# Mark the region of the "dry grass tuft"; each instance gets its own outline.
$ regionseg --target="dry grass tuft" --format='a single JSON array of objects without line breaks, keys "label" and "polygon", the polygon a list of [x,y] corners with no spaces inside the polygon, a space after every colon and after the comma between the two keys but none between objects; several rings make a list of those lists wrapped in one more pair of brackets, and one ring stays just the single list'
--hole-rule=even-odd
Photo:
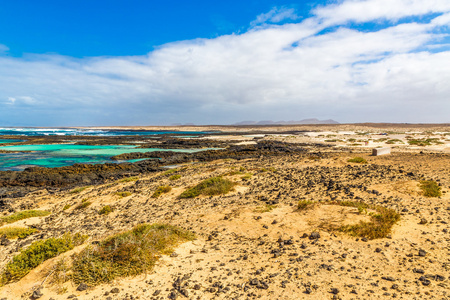
[{"label": "dry grass tuft", "polygon": [[170,192],[173,189],[169,186],[161,186],[159,187],[158,187],[152,195],[151,197],[153,198],[157,198],[163,194],[166,193]]},{"label": "dry grass tuft", "polygon": [[219,177],[213,177],[203,181],[197,185],[183,192],[179,197],[182,198],[194,198],[200,195],[212,196],[217,195],[225,194],[229,192],[233,189],[236,184],[230,180]]},{"label": "dry grass tuft", "polygon": [[119,277],[134,276],[142,273],[151,270],[161,254],[168,254],[173,251],[173,247],[182,242],[193,240],[195,237],[193,233],[171,225],[161,224],[143,224],[135,227],[131,230],[115,235],[104,240],[97,244],[88,247],[74,257],[72,270],[73,270],[72,280],[76,283],[85,283],[89,285],[96,285],[108,282]]},{"label": "dry grass tuft", "polygon": [[443,194],[441,192],[441,188],[436,182],[432,181],[421,181],[419,187],[421,188],[422,192],[425,197],[439,197]]},{"label": "dry grass tuft", "polygon": [[6,238],[11,239],[15,239],[17,238],[22,239],[36,232],[37,232],[37,230],[33,228],[19,227],[8,227],[4,228],[0,228],[0,236],[6,236]]},{"label": "dry grass tuft", "polygon": [[21,211],[4,217],[0,217],[0,225],[4,224],[5,223],[12,223],[25,219],[35,217],[40,217],[49,215],[50,213],[49,211],[39,210],[24,210],[26,211]]}]

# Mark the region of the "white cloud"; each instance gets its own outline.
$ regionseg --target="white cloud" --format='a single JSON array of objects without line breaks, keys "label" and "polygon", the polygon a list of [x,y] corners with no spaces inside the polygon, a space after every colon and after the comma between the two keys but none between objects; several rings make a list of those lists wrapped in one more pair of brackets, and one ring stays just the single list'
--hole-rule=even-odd
[{"label": "white cloud", "polygon": [[[33,119],[40,123],[53,118],[56,122],[98,124],[166,124],[176,122],[217,123],[233,122],[245,119],[300,119],[309,117],[332,118],[342,121],[449,122],[450,66],[444,62],[450,61],[450,51],[446,51],[444,38],[448,33],[448,1],[371,0],[367,1],[350,1],[316,9],[313,16],[298,23],[255,27],[244,33],[221,36],[214,39],[200,39],[167,44],[145,56],[123,57],[102,57],[78,59],[55,55],[35,55],[18,58],[0,56],[0,99],[9,99],[7,103],[0,104],[0,119],[6,119],[10,116]],[[388,27],[374,31],[360,31],[344,25],[349,21],[366,22],[380,18],[392,21]],[[417,23],[412,21],[397,24],[395,20],[407,16],[423,16],[431,12],[442,13],[429,21]],[[289,15],[278,10],[259,16],[259,24],[274,22]],[[319,34],[324,28],[338,24],[338,29]]]},{"label": "white cloud", "polygon": [[256,19],[255,20],[251,22],[251,26],[255,26],[260,25],[266,23],[278,23],[286,20],[290,20],[293,21],[299,19],[299,16],[296,14],[295,9],[291,8],[281,7],[282,8],[273,7],[269,12],[258,15]]}]

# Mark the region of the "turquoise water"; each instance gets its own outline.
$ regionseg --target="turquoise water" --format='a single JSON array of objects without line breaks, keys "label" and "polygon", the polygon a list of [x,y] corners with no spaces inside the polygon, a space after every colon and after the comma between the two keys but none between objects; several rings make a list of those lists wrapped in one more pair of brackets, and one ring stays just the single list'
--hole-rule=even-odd
[{"label": "turquoise water", "polygon": [[5,143],[12,143],[21,142],[24,140],[12,139],[0,139],[0,144]]},{"label": "turquoise water", "polygon": [[70,166],[76,163],[94,164],[110,162],[116,162],[109,159],[113,156],[125,153],[161,151],[171,151],[189,153],[201,151],[205,149],[170,149],[136,148],[136,146],[124,145],[105,145],[95,146],[67,144],[52,144],[50,145],[31,145],[1,146],[0,150],[13,151],[33,151],[31,152],[7,153],[0,153],[0,170],[21,170],[31,166],[54,167]]}]

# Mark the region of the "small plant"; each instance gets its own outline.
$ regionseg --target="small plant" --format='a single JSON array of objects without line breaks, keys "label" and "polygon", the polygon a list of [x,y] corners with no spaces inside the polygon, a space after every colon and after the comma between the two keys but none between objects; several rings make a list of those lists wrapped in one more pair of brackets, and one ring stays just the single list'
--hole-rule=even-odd
[{"label": "small plant", "polygon": [[23,239],[36,232],[37,230],[33,228],[19,227],[7,227],[5,228],[0,228],[0,236],[6,236],[6,238],[11,239],[17,239],[15,238]]},{"label": "small plant", "polygon": [[314,206],[316,202],[314,202],[310,200],[300,200],[298,203],[298,207],[297,205],[298,210],[304,210],[314,207]]},{"label": "small plant", "polygon": [[157,198],[163,194],[166,193],[170,192],[173,189],[169,186],[162,186],[158,187],[154,193],[153,193],[151,197],[153,198]]},{"label": "small plant", "polygon": [[83,201],[82,203],[75,207],[75,209],[80,210],[80,209],[84,209],[91,205],[93,203],[89,201]]},{"label": "small plant", "polygon": [[87,186],[83,187],[79,187],[74,189],[69,192],[70,194],[74,194],[79,193],[83,191],[89,187],[90,186]]},{"label": "small plant", "polygon": [[98,213],[101,215],[106,215],[112,212],[114,210],[110,207],[112,206],[107,205],[105,206],[103,206],[102,209],[100,209]]},{"label": "small plant", "polygon": [[436,182],[432,181],[421,181],[419,187],[421,188],[422,192],[425,197],[439,197],[443,194],[441,192],[441,188]]},{"label": "small plant", "polygon": [[172,168],[174,169],[170,169],[164,172],[163,171],[163,175],[169,175],[174,173],[178,171],[176,168]]},{"label": "small plant", "polygon": [[[345,225],[338,228],[339,231],[346,233],[353,236],[365,237],[371,239],[383,238],[390,234],[393,225],[400,220],[400,215],[395,211],[391,209],[386,208],[379,206],[369,206],[367,207],[376,211],[376,213],[370,213],[371,221],[367,222],[362,221],[358,224],[354,225]],[[359,212],[365,211],[365,207],[358,204],[354,207],[357,207]]]},{"label": "small plant", "polygon": [[194,198],[200,195],[212,196],[215,195],[225,194],[234,189],[235,183],[227,179],[220,177],[212,177],[185,191],[178,197],[183,198]]},{"label": "small plant", "polygon": [[137,176],[133,176],[133,177],[124,178],[119,180],[118,182],[120,183],[124,183],[128,182],[137,181],[139,178]]},{"label": "small plant", "polygon": [[173,248],[180,243],[195,239],[195,234],[175,226],[163,224],[143,224],[135,227],[131,230],[110,237],[94,245],[88,247],[74,257],[73,265],[72,269],[73,273],[72,278],[76,284],[83,283],[91,285],[96,285],[109,282],[114,279],[119,277],[134,276],[143,273],[152,269],[161,254],[169,254],[173,252]]},{"label": "small plant", "polygon": [[257,207],[254,211],[258,213],[263,213],[272,211],[272,210],[278,206],[274,205],[271,205],[267,204],[267,205],[261,207]]},{"label": "small plant", "polygon": [[177,174],[175,175],[173,175],[169,177],[169,181],[170,180],[172,181],[177,180],[181,178],[181,175]]},{"label": "small plant", "polygon": [[247,173],[243,176],[241,176],[241,179],[246,181],[252,178],[252,174],[251,173]]},{"label": "small plant", "polygon": [[14,222],[29,218],[36,217],[40,217],[49,215],[50,213],[49,211],[39,210],[27,210],[19,212],[18,212],[8,216],[2,217],[0,217],[0,225],[4,223],[14,223]]},{"label": "small plant", "polygon": [[70,208],[72,206],[70,204],[66,204],[63,208],[63,212],[64,211]]},{"label": "small plant", "polygon": [[346,160],[349,162],[355,163],[366,164],[368,163],[367,160],[361,157],[356,157]]},{"label": "small plant", "polygon": [[117,192],[114,194],[122,198],[127,197],[131,195],[132,195],[132,193],[127,191],[123,191],[125,192]]},{"label": "small plant", "polygon": [[74,247],[83,243],[87,237],[78,234],[74,235],[66,234],[59,238],[51,238],[41,241],[37,241],[33,243],[27,248],[21,251],[21,253],[13,257],[13,258],[6,266],[0,278],[0,285],[2,285],[19,280],[29,273],[33,269],[48,259],[58,256],[58,255],[74,248]]},{"label": "small plant", "polygon": [[398,139],[391,139],[387,141],[386,144],[397,144],[395,143],[403,144],[403,141],[402,141]]}]

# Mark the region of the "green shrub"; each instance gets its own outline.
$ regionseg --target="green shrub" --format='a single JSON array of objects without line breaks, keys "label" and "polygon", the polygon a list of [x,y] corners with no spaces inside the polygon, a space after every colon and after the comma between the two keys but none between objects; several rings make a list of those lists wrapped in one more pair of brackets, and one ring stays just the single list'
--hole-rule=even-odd
[{"label": "green shrub", "polygon": [[248,180],[252,178],[252,174],[251,173],[247,173],[243,176],[241,176],[241,179],[244,180]]},{"label": "green shrub", "polygon": [[340,226],[338,230],[353,236],[365,237],[369,239],[385,238],[391,231],[393,225],[400,220],[400,215],[394,210],[386,208],[379,206],[368,205],[364,203],[360,202],[353,202],[348,201],[344,202],[341,202],[340,205],[345,206],[349,206],[357,208],[360,214],[367,213],[367,209],[371,209],[376,211],[376,213],[369,213],[370,218],[371,216],[371,221],[367,222],[362,221],[358,224],[354,225],[348,225]]},{"label": "green shrub", "polygon": [[74,257],[72,278],[75,283],[85,283],[91,285],[96,285],[109,282],[114,279],[119,277],[134,276],[142,273],[151,270],[161,254],[168,254],[172,252],[174,247],[182,242],[192,240],[196,237],[193,233],[171,225],[159,224],[143,224],[135,227],[131,230],[110,237],[102,241],[97,245],[93,245],[88,247]]},{"label": "green shrub", "polygon": [[117,192],[114,194],[122,198],[124,197],[128,197],[128,196],[132,195],[132,193],[127,191],[123,191],[125,192]]},{"label": "green shrub", "polygon": [[158,187],[154,193],[153,193],[151,197],[153,198],[157,198],[161,195],[165,193],[167,193],[171,191],[173,189],[169,186],[161,186],[159,187]]},{"label": "green shrub", "polygon": [[272,210],[278,206],[274,205],[271,205],[267,204],[267,205],[261,207],[257,207],[254,211],[258,213],[263,213],[272,211]]},{"label": "green shrub", "polygon": [[33,228],[19,227],[7,227],[5,228],[0,228],[0,236],[6,235],[5,236],[9,239],[13,239],[17,238],[22,239],[36,232],[37,230]]},{"label": "green shrub", "polygon": [[235,185],[235,183],[227,179],[220,177],[212,177],[185,191],[178,197],[183,198],[194,198],[200,195],[212,196],[215,195],[225,194],[232,190]]},{"label": "green shrub", "polygon": [[71,194],[79,193],[83,191],[89,187],[90,186],[86,186],[84,187],[79,187],[74,189],[69,192]]},{"label": "green shrub", "polygon": [[101,215],[106,215],[113,211],[114,210],[110,207],[112,206],[107,205],[103,207],[102,206],[102,210],[101,208],[98,213]]},{"label": "green shrub", "polygon": [[310,200],[300,200],[298,203],[297,209],[298,208],[300,210],[305,210],[311,208],[315,205],[316,202],[314,202]]},{"label": "green shrub", "polygon": [[50,213],[49,211],[39,210],[26,210],[24,211],[18,212],[4,217],[0,217],[0,225],[4,223],[14,223],[14,222],[29,218],[36,217],[40,217],[49,215]]},{"label": "green shrub", "polygon": [[163,175],[169,175],[174,173],[178,171],[175,167],[174,169],[170,169],[164,172],[163,171]]},{"label": "green shrub", "polygon": [[63,208],[63,212],[64,211],[70,208],[72,206],[70,204],[66,204]]},{"label": "green shrub", "polygon": [[129,182],[136,181],[140,178],[136,176],[134,176],[132,177],[124,178],[119,180],[118,182],[120,183],[124,183]]},{"label": "green shrub", "polygon": [[181,175],[180,175],[176,174],[178,175],[173,175],[169,177],[169,180],[173,180],[171,181],[177,180],[181,178]]},{"label": "green shrub", "polygon": [[432,181],[421,181],[419,186],[422,190],[424,196],[429,197],[439,197],[442,195],[441,190],[441,188],[436,182]]},{"label": "green shrub", "polygon": [[354,158],[346,160],[349,162],[364,164],[367,164],[367,160],[361,157],[356,157]]},{"label": "green shrub", "polygon": [[85,201],[83,202],[74,208],[77,209],[83,209],[91,205],[93,203],[89,201]]},{"label": "green shrub", "polygon": [[19,280],[28,274],[33,269],[48,259],[58,256],[60,254],[72,249],[76,246],[82,244],[86,238],[86,236],[65,234],[65,235],[59,238],[51,238],[41,241],[37,241],[33,243],[27,248],[23,250],[10,261],[6,266],[0,278],[0,282],[2,285]]}]

